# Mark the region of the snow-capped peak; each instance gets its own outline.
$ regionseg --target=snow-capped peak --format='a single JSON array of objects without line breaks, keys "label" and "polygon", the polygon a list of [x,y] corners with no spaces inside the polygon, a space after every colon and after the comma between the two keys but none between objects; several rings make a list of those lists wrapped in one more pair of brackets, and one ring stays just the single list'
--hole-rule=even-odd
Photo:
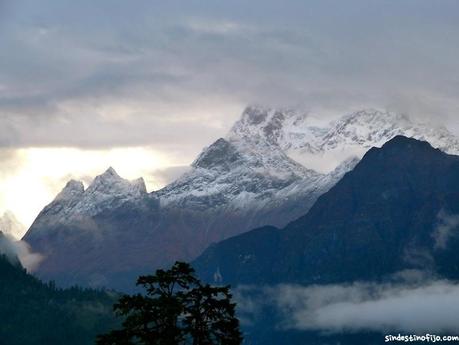
[{"label": "snow-capped peak", "polygon": [[318,126],[306,112],[289,109],[276,109],[251,106],[245,109],[241,117],[232,128],[227,139],[232,142],[249,142],[253,146],[260,145],[264,146],[269,145],[278,147],[291,158],[306,167],[324,173],[330,173],[345,160],[353,156],[362,157],[367,150],[374,146],[379,147],[397,135],[402,135],[428,141],[433,145],[449,153],[459,153],[459,141],[446,128],[411,120],[407,115],[375,109],[366,109],[345,115],[334,121],[327,124]]},{"label": "snow-capped peak", "polygon": [[86,190],[85,190],[82,182],[74,180],[69,181],[53,202],[45,208],[46,213],[52,211],[56,218],[56,222],[65,221],[72,217],[79,217],[90,216],[98,213],[107,208],[112,208],[117,207],[127,202],[136,202],[148,196],[145,184],[144,179],[140,178],[130,181],[119,176],[111,166],[102,174],[95,177],[93,181]]},{"label": "snow-capped peak", "polygon": [[227,137],[230,141],[249,140],[252,142],[260,141],[265,141],[271,144],[279,145],[284,135],[285,128],[297,126],[301,127],[306,123],[307,113],[292,109],[287,108],[281,109],[267,108],[259,106],[249,106],[244,111],[240,119],[232,127]]},{"label": "snow-capped peak", "polygon": [[401,134],[408,134],[410,130],[424,125],[417,123],[413,123],[407,115],[391,112],[372,109],[368,109],[349,114],[344,116],[338,120],[331,123],[327,132],[318,143],[317,150],[324,151],[337,148],[338,146],[357,145],[364,147],[366,149],[372,146],[380,146],[394,137]]},{"label": "snow-capped peak", "polygon": [[[177,203],[181,205],[188,200],[196,207],[208,209],[224,204],[231,207],[238,208],[251,203],[254,208],[272,201],[274,195],[282,189],[298,181],[311,184],[321,178],[321,174],[306,168],[288,157],[275,140],[276,128],[273,124],[279,119],[286,117],[282,112],[272,109],[266,109],[258,107],[248,107],[244,112],[241,118],[225,138],[221,138],[208,147],[204,149],[192,165],[193,169],[171,184],[156,193],[160,197],[162,205]],[[260,130],[258,134],[253,131],[255,127]],[[209,204],[213,199],[215,204]]]},{"label": "snow-capped peak", "polygon": [[100,175],[96,176],[93,181],[88,188],[88,190],[104,189],[106,187],[110,187],[112,183],[117,183],[127,181],[120,177],[115,170],[111,167],[109,167],[105,172]]},{"label": "snow-capped peak", "polygon": [[145,184],[143,178],[135,179],[137,180],[130,181],[119,176],[117,172],[110,166],[102,175],[96,176],[85,192],[85,195],[97,194],[98,195],[137,195],[142,193],[146,193]]},{"label": "snow-capped peak", "polygon": [[73,179],[67,182],[67,183],[60,193],[56,196],[55,200],[66,200],[78,198],[84,193],[84,186],[82,182],[81,181],[73,180]]},{"label": "snow-capped peak", "polygon": [[26,228],[16,217],[11,211],[7,210],[3,214],[0,218],[0,232],[11,236],[19,240],[24,234],[26,230]]},{"label": "snow-capped peak", "polygon": [[139,194],[143,194],[147,193],[147,190],[144,178],[142,177],[136,179],[131,181],[131,185],[132,185],[134,190],[136,190]]},{"label": "snow-capped peak", "polygon": [[222,169],[229,169],[232,164],[242,158],[236,147],[225,139],[221,138],[215,142],[211,145],[203,150],[202,152],[192,164],[192,167],[197,168],[203,168],[208,169],[216,167]]}]

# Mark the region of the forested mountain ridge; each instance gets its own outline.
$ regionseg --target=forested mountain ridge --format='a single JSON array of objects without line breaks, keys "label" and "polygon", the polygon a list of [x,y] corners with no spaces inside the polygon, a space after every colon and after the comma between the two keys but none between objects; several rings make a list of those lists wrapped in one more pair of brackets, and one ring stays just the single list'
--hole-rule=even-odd
[{"label": "forested mountain ridge", "polygon": [[18,261],[13,262],[4,255],[0,255],[0,345],[85,345],[94,344],[96,335],[111,329],[117,325],[112,312],[112,305],[116,298],[115,294],[106,292],[79,288],[59,289],[55,287],[54,283],[45,284],[28,273],[20,265]]}]

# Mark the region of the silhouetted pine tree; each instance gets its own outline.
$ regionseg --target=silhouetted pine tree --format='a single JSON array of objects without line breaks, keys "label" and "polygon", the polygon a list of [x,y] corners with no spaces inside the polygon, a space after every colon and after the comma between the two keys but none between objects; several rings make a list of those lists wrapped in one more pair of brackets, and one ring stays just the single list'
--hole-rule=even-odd
[{"label": "silhouetted pine tree", "polygon": [[118,303],[114,305],[114,309],[117,314],[124,317],[123,328],[98,337],[97,344],[102,345],[152,344],[157,345],[239,345],[242,341],[238,320],[235,316],[235,304],[230,301],[232,297],[229,291],[229,287],[214,287],[207,284],[203,284],[195,277],[193,268],[188,264],[177,261],[170,270],[157,270],[154,276],[140,276],[136,284],[147,290],[145,295],[140,294],[123,296]]}]

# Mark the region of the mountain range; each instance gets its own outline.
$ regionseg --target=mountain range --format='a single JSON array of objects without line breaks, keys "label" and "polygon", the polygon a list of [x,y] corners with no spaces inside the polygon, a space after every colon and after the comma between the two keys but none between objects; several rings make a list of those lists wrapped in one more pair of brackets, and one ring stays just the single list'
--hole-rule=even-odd
[{"label": "mountain range", "polygon": [[[370,147],[379,146],[400,134],[428,141],[445,152],[459,153],[459,141],[444,128],[436,128],[411,121],[407,116],[375,110],[361,111],[344,116],[329,124],[319,125],[306,113],[291,110],[248,107],[225,138],[221,138],[202,151],[192,164],[190,171],[160,190],[148,193],[142,179],[128,181],[122,178],[111,168],[97,178],[85,189],[81,182],[70,181],[52,203],[45,207],[26,234],[24,240],[45,257],[37,272],[40,278],[55,280],[63,286],[76,283],[92,286],[107,286],[125,290],[139,273],[149,272],[155,268],[168,265],[176,260],[192,260],[211,244],[265,225],[283,227],[307,213],[319,196],[328,191],[348,172],[352,170]],[[277,242],[278,230],[268,227],[257,231],[273,237]],[[215,260],[211,249],[198,262]],[[214,275],[220,267],[210,266],[209,274]],[[249,242],[252,236],[258,237],[252,232],[243,238]],[[232,281],[233,275],[224,273],[223,278]]]},{"label": "mountain range", "polygon": [[449,155],[425,142],[401,136],[397,136],[381,147],[369,150],[359,164],[318,200],[308,213],[281,229],[270,226],[260,228],[229,239],[207,249],[195,262],[203,277],[208,280],[234,284],[263,284],[292,283],[305,285],[342,283],[363,280],[378,280],[404,270],[426,270],[450,279],[459,279],[458,256],[459,239],[457,235],[459,207],[459,156]]},{"label": "mountain range", "polygon": [[[411,324],[410,332],[451,332],[441,320],[436,325],[435,320],[443,318],[441,302],[447,292],[456,289],[459,278],[459,155],[449,155],[425,142],[401,136],[397,136],[379,148],[370,149],[356,167],[345,175],[336,185],[319,198],[307,214],[279,229],[272,226],[261,227],[210,246],[193,264],[202,278],[212,283],[229,284],[244,297],[239,303],[241,314],[252,316],[244,325],[247,343],[269,345],[280,344],[380,344],[384,342],[384,334],[410,333],[403,325],[405,318],[416,320],[419,301],[415,289],[436,282],[450,282],[446,290],[440,290],[438,299],[430,291],[424,298],[434,300],[425,311],[427,322]],[[393,297],[398,302],[387,307],[373,301],[383,294],[388,304]],[[345,317],[358,319],[353,330]],[[403,289],[412,289],[405,295],[407,302],[401,296]],[[457,298],[447,303],[456,309]],[[368,286],[365,291],[360,290],[359,286]],[[359,319],[358,312],[367,315]],[[390,314],[396,320],[390,323]]]}]

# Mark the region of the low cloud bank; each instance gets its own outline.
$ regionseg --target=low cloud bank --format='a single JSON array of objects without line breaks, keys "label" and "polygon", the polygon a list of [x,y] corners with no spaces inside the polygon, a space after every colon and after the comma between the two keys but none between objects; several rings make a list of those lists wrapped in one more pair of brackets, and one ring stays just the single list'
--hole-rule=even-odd
[{"label": "low cloud bank", "polygon": [[438,214],[438,223],[433,235],[434,240],[436,249],[444,249],[447,247],[447,243],[449,239],[457,235],[457,231],[459,227],[459,215],[453,215],[449,214],[443,210]]},{"label": "low cloud bank", "polygon": [[30,246],[26,242],[19,240],[15,240],[12,236],[4,234],[0,232],[0,254],[5,255],[12,263],[16,263],[19,261],[23,267],[27,269],[27,271],[31,272],[35,270],[43,259],[43,257],[41,254],[32,252]]},{"label": "low cloud bank", "polygon": [[296,285],[282,285],[259,289],[252,287],[244,287],[238,290],[237,297],[241,319],[246,323],[253,323],[261,314],[262,310],[269,310],[279,315],[278,327],[283,329],[312,330],[334,333],[368,331],[379,331],[384,333],[401,332],[421,334],[426,332],[441,334],[456,334],[459,330],[457,319],[459,312],[459,284],[443,280],[431,281],[421,283],[399,283],[389,284],[357,283],[349,285],[332,285],[303,287]]}]

